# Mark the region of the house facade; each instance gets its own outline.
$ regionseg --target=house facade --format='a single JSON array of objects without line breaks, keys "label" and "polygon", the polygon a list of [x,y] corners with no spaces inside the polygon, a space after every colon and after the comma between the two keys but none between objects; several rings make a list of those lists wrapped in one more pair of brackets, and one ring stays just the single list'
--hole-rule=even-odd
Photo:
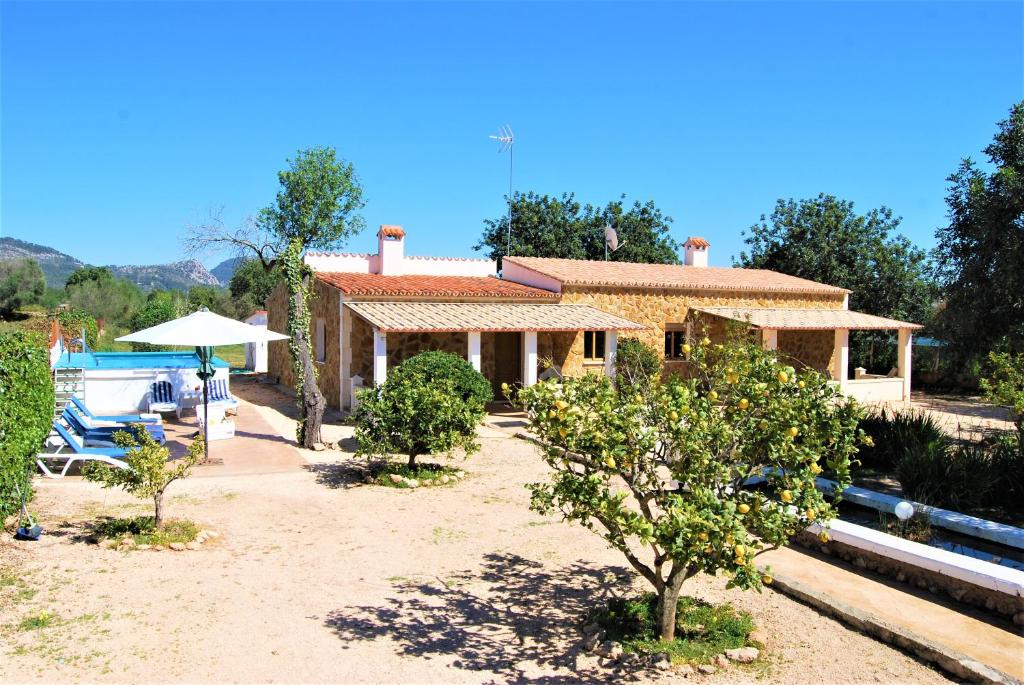
[{"label": "house facade", "polygon": [[[424,350],[443,350],[464,356],[498,388],[502,383],[531,385],[552,366],[565,376],[586,373],[612,374],[619,335],[636,337],[664,352],[665,373],[683,369],[682,343],[697,334],[720,340],[730,324],[748,327],[764,344],[799,366],[814,368],[831,377],[845,392],[865,401],[910,401],[911,334],[917,325],[848,311],[848,290],[770,271],[707,266],[708,241],[692,237],[684,243],[682,266],[523,257],[505,257],[500,279],[492,260],[415,257],[405,256],[405,232],[398,226],[381,226],[376,255],[309,252],[304,259],[315,274],[311,337],[322,391],[331,407],[348,411],[359,388],[383,382],[389,368]],[[899,366],[891,376],[848,378],[848,335],[854,329],[883,329],[899,331]],[[287,343],[270,343],[267,374],[290,386],[293,376]],[[283,284],[268,301],[269,329],[286,332],[287,302]]]}]

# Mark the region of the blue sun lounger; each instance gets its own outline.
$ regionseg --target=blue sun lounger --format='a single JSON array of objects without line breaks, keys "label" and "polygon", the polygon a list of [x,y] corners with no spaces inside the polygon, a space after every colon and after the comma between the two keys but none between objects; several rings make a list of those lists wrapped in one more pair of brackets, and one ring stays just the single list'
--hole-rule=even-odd
[{"label": "blue sun lounger", "polygon": [[87,418],[91,428],[94,422],[109,422],[125,424],[132,423],[161,423],[162,419],[159,414],[136,414],[114,415],[95,415],[79,397],[72,395],[70,402],[78,409],[80,414]]},{"label": "blue sun lounger", "polygon": [[[78,434],[82,437],[85,445],[94,446],[115,446],[113,439],[114,433],[118,431],[132,432],[134,426],[127,424],[120,424],[109,426],[93,427],[87,426],[75,408],[70,405],[62,412],[61,419],[65,422]],[[167,441],[162,424],[141,424],[154,440],[162,445]]]},{"label": "blue sun lounger", "polygon": [[[59,422],[55,422],[53,427],[65,444],[58,447],[57,451],[53,453],[39,453],[35,462],[47,478],[63,478],[73,463],[77,461],[98,461],[114,467],[125,469],[130,468],[123,460],[126,455],[126,451],[117,447],[86,447],[81,437],[75,434]],[[44,459],[65,459],[65,464],[59,473],[52,472],[45,464]],[[66,453],[61,451],[66,447],[73,451]]]}]

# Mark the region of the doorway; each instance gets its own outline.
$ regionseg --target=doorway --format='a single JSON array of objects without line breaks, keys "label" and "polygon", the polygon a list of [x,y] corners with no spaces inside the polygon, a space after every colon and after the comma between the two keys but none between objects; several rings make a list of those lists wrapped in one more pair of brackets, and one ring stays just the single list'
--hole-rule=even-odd
[{"label": "doorway", "polygon": [[495,367],[494,376],[491,380],[496,398],[502,398],[503,394],[501,390],[502,383],[507,383],[511,386],[521,382],[522,366],[522,333],[516,332],[497,332],[495,336],[494,346],[495,356]]}]

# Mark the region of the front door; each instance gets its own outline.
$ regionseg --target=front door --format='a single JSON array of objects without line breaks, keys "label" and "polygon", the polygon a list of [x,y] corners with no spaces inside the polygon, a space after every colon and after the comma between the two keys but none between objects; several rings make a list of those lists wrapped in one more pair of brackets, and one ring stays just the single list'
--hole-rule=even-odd
[{"label": "front door", "polygon": [[522,364],[522,334],[517,332],[497,332],[495,336],[495,372],[492,384],[497,399],[505,399],[501,389],[502,383],[507,383],[511,386],[521,382]]}]

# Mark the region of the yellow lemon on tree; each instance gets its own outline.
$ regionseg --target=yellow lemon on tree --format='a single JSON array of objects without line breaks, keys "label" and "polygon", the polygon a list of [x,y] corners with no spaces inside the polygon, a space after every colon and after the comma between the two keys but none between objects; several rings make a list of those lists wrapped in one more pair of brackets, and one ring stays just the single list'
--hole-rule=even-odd
[{"label": "yellow lemon on tree", "polygon": [[750,510],[750,506],[746,503],[742,503],[736,508],[740,514],[747,514]]},{"label": "yellow lemon on tree", "polygon": [[737,384],[739,381],[739,375],[735,373],[729,373],[727,377],[727,382],[730,384]]},{"label": "yellow lemon on tree", "polygon": [[567,430],[564,428],[560,428],[558,432],[561,437],[564,438],[567,436]]},{"label": "yellow lemon on tree", "polygon": [[805,512],[807,520],[814,521],[816,517],[816,515],[817,515],[815,510],[813,509],[809,509]]},{"label": "yellow lemon on tree", "polygon": [[791,438],[796,438],[799,433],[798,427],[789,427],[786,431],[786,435]]},{"label": "yellow lemon on tree", "polygon": [[560,410],[564,410],[568,408],[569,404],[565,401],[560,399],[555,402],[555,407]]},{"label": "yellow lemon on tree", "polygon": [[771,585],[773,581],[773,578],[769,575],[764,575],[761,580],[764,585]]},{"label": "yellow lemon on tree", "polygon": [[553,410],[549,410],[548,417],[552,419],[556,418],[558,414],[557,413],[556,411],[552,409]]},{"label": "yellow lemon on tree", "polygon": [[711,341],[708,337],[704,337],[701,342],[701,344],[705,346],[710,345]]},{"label": "yellow lemon on tree", "polygon": [[610,456],[609,457],[605,459],[605,464],[608,468],[613,469],[616,467],[616,462],[614,458]]},{"label": "yellow lemon on tree", "polygon": [[697,535],[699,540],[704,541],[708,540],[708,535],[706,532],[702,532]]},{"label": "yellow lemon on tree", "polygon": [[803,381],[799,381],[798,383],[798,387],[802,389],[806,387],[806,383]]},{"label": "yellow lemon on tree", "polygon": [[791,490],[783,490],[780,494],[781,500],[786,503],[791,503],[793,500],[793,496]]},{"label": "yellow lemon on tree", "polygon": [[685,355],[689,355],[692,349],[691,345],[687,343],[682,345],[682,351]]},{"label": "yellow lemon on tree", "polygon": [[725,539],[725,541],[729,544],[733,544],[734,540],[734,537],[730,534],[726,534]]},{"label": "yellow lemon on tree", "polygon": [[780,383],[786,383],[790,380],[788,374],[784,371],[780,371],[777,376]]},{"label": "yellow lemon on tree", "polygon": [[810,467],[811,472],[815,474],[819,474],[822,472],[822,468],[816,463],[812,463]]},{"label": "yellow lemon on tree", "polygon": [[739,409],[744,410],[748,408],[749,406],[749,400],[745,398],[742,398],[738,403],[738,405]]},{"label": "yellow lemon on tree", "polygon": [[825,543],[829,542],[831,538],[827,532],[823,530],[818,534],[818,538],[820,542]]},{"label": "yellow lemon on tree", "polygon": [[678,421],[679,417],[679,413],[673,410],[669,412],[669,417],[671,421]]},{"label": "yellow lemon on tree", "polygon": [[718,400],[718,393],[713,390],[709,392],[708,397],[710,401],[714,402]]}]

